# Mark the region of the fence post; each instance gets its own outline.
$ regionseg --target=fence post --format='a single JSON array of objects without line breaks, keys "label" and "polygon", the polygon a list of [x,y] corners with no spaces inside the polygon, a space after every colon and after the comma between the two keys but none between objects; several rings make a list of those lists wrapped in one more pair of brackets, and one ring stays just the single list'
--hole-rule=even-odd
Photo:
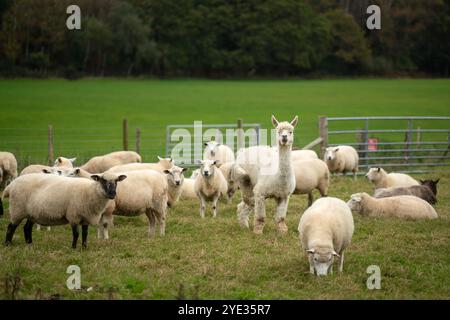
[{"label": "fence post", "polygon": [[409,119],[408,122],[408,130],[405,135],[405,152],[404,156],[405,158],[405,162],[408,163],[409,161],[409,154],[408,150],[412,141],[412,135],[413,123],[412,119]]},{"label": "fence post", "polygon": [[128,121],[129,120],[125,119],[123,121],[123,150],[127,151],[128,149]]},{"label": "fence post", "polygon": [[237,118],[237,151],[239,151],[242,147],[243,149],[243,121],[240,117],[238,120]]},{"label": "fence post", "polygon": [[320,157],[323,159],[325,152],[325,151],[328,146],[328,121],[327,117],[323,116],[320,116],[319,119],[319,130],[320,136],[322,139],[322,141],[320,145]]},{"label": "fence post", "polygon": [[53,127],[52,125],[48,125],[48,161],[50,166],[53,166],[54,162],[54,154],[53,135]]},{"label": "fence post", "polygon": [[141,138],[141,130],[138,128],[136,128],[136,151],[139,155],[140,154]]}]

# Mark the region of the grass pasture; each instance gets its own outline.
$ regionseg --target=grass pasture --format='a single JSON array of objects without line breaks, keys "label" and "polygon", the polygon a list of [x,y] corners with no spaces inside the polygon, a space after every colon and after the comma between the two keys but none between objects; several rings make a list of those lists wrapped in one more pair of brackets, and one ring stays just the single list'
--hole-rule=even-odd
[{"label": "grass pasture", "polygon": [[[415,178],[440,178],[437,209],[440,218],[432,221],[404,221],[396,219],[364,218],[355,213],[355,232],[351,246],[347,249],[343,273],[321,278],[308,275],[309,265],[299,245],[297,227],[301,214],[306,208],[306,196],[292,196],[287,215],[288,235],[278,235],[274,223],[274,202],[268,200],[266,229],[260,237],[238,226],[235,212],[240,195],[235,196],[232,204],[219,203],[219,217],[213,220],[210,206],[204,220],[199,217],[199,204],[194,201],[182,201],[169,213],[165,237],[147,238],[147,218],[130,218],[116,217],[109,242],[96,239],[96,228],[91,226],[87,250],[71,250],[71,229],[67,226],[33,232],[33,246],[25,245],[21,224],[17,230],[11,247],[0,246],[0,299],[39,299],[59,298],[68,299],[254,299],[450,299],[450,173],[447,169]],[[283,120],[298,114],[301,120],[296,132],[296,144],[303,145],[317,137],[317,116],[415,115],[448,116],[450,109],[450,80],[344,80],[310,81],[156,81],[107,79],[69,82],[61,80],[0,80],[0,149],[20,153],[20,166],[28,162],[46,161],[46,127],[50,122],[55,128],[55,154],[80,157],[121,149],[121,120],[126,116],[130,122],[130,133],[137,127],[143,128],[142,151],[147,162],[164,150],[164,126],[175,123],[191,123],[195,120],[202,120],[206,123],[234,123],[238,117],[247,122],[259,122],[269,128],[271,112]],[[361,176],[355,184],[349,177],[333,177],[329,195],[347,200],[352,193],[363,191],[372,192],[372,186]],[[82,290],[74,291],[66,289],[68,265],[78,265],[81,269]],[[366,289],[367,269],[372,264],[381,268],[381,290]],[[0,221],[0,237],[3,242],[9,214],[7,209]]]}]

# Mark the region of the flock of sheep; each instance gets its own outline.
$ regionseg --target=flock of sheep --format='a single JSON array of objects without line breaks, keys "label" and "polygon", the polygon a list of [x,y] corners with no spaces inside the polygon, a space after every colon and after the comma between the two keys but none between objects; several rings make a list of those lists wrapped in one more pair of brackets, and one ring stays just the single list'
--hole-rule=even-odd
[{"label": "flock of sheep", "polygon": [[[114,215],[133,216],[146,215],[149,221],[149,236],[155,236],[157,222],[161,236],[165,234],[166,217],[168,209],[184,199],[197,199],[200,204],[200,215],[204,219],[207,203],[212,202],[213,216],[218,215],[218,199],[230,200],[238,189],[241,194],[241,201],[237,207],[238,223],[245,228],[249,228],[249,214],[254,211],[253,231],[257,234],[263,234],[266,216],[265,203],[266,198],[273,198],[276,202],[275,220],[279,231],[284,234],[288,229],[285,221],[290,195],[295,194],[308,194],[308,208],[301,217],[298,228],[301,244],[307,253],[310,264],[310,272],[321,276],[331,273],[335,256],[339,261],[339,271],[343,271],[344,251],[350,242],[354,231],[352,210],[366,216],[393,217],[413,219],[437,218],[437,213],[431,204],[436,204],[436,185],[439,180],[417,181],[408,175],[397,173],[387,173],[381,168],[371,168],[366,176],[375,186],[374,196],[364,193],[354,193],[347,203],[337,198],[327,197],[330,181],[330,173],[343,173],[352,172],[355,180],[358,169],[358,153],[350,145],[326,148],[323,162],[312,150],[292,150],[294,138],[294,128],[298,122],[298,116],[290,122],[279,122],[272,115],[272,122],[277,132],[277,147],[257,146],[240,149],[236,156],[228,146],[212,141],[205,143],[204,156],[190,178],[184,178],[185,168],[177,167],[170,158],[159,158],[157,163],[143,163],[140,155],[131,151],[120,151],[92,158],[81,167],[73,167],[74,159],[58,157],[53,167],[41,165],[29,165],[17,176],[17,162],[13,154],[0,151],[0,190],[4,190],[2,200],[9,198],[10,223],[7,228],[5,244],[10,245],[16,228],[25,220],[24,233],[26,243],[32,243],[33,224],[48,226],[70,224],[72,228],[72,247],[76,249],[80,225],[82,230],[82,246],[87,247],[88,225],[98,225],[98,238],[108,239]],[[314,202],[312,194],[313,189],[318,189],[322,197]],[[0,200],[0,215],[3,215],[3,205]]]}]

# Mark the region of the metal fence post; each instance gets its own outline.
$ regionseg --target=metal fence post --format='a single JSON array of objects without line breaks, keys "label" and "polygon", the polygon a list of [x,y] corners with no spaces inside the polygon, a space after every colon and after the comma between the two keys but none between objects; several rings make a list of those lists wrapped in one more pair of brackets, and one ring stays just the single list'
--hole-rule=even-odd
[{"label": "metal fence post", "polygon": [[320,145],[320,157],[323,158],[325,153],[325,151],[328,146],[328,121],[327,117],[323,116],[320,116],[319,119],[319,132],[320,136],[322,139],[322,141]]},{"label": "metal fence post", "polygon": [[54,162],[54,154],[53,135],[53,127],[52,125],[48,125],[48,162],[50,166],[53,166]]},{"label": "metal fence post", "polygon": [[128,149],[128,121],[129,120],[125,119],[123,121],[123,150],[127,151]]},{"label": "metal fence post", "polygon": [[237,150],[235,151],[239,151],[242,147],[243,149],[243,120],[239,118],[237,121]]}]

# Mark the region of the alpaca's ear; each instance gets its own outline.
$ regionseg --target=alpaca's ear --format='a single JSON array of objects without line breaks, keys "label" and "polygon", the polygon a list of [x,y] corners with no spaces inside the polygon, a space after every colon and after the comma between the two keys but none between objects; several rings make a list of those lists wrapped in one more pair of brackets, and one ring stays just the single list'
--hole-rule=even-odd
[{"label": "alpaca's ear", "polygon": [[297,114],[293,120],[292,120],[290,124],[294,127],[298,124],[298,117]]},{"label": "alpaca's ear", "polygon": [[279,122],[278,121],[275,117],[276,116],[272,115],[271,118],[272,123],[275,128],[278,127]]}]

